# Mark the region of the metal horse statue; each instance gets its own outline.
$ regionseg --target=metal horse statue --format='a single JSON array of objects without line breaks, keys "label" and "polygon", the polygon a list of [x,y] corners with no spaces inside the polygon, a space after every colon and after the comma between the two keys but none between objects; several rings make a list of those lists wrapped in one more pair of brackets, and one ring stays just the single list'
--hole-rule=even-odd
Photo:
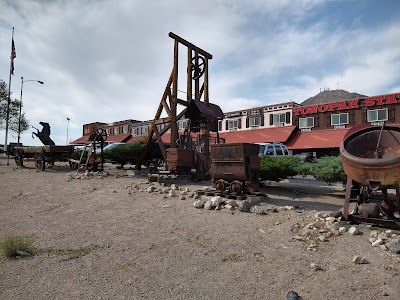
[{"label": "metal horse statue", "polygon": [[49,123],[43,122],[39,122],[39,124],[43,127],[41,132],[40,130],[32,126],[33,128],[37,130],[37,132],[32,132],[32,137],[33,139],[35,134],[41,141],[44,145],[55,145],[54,141],[50,138],[50,127]]}]

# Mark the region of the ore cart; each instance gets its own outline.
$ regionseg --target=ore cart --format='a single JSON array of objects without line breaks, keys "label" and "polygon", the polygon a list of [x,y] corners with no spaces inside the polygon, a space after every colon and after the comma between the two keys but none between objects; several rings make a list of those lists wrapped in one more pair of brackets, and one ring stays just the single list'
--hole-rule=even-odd
[{"label": "ore cart", "polygon": [[230,144],[215,144],[211,145],[211,168],[213,184],[216,190],[222,192],[228,189],[230,193],[238,194],[244,192],[255,192],[259,190],[259,173],[260,169],[259,146],[260,145],[247,143],[234,143]]},{"label": "ore cart", "polygon": [[61,146],[51,145],[47,145],[43,146],[28,146],[14,147],[10,147],[8,154],[14,156],[15,161],[17,165],[23,167],[23,159],[33,159],[35,163],[37,170],[44,171],[46,167],[46,163],[53,165],[55,161],[69,161],[72,169],[71,161],[74,151],[74,147],[70,145]]}]

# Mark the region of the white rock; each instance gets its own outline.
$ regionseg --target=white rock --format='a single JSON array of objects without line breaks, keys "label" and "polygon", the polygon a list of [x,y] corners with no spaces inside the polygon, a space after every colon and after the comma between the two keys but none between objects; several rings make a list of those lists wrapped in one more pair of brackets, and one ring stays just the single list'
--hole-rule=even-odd
[{"label": "white rock", "polygon": [[284,205],[283,210],[293,210],[296,208],[293,206],[285,206]]},{"label": "white rock", "polygon": [[327,238],[323,235],[321,235],[317,238],[322,242],[328,241],[327,240]]},{"label": "white rock", "polygon": [[325,220],[330,223],[333,223],[337,221],[336,218],[332,217],[327,217]]},{"label": "white rock", "polygon": [[203,208],[204,206],[204,201],[202,200],[198,200],[193,203],[194,207],[199,208]]},{"label": "white rock", "polygon": [[323,218],[323,214],[320,212],[319,212],[314,215],[314,219],[319,219]]},{"label": "white rock", "polygon": [[348,232],[352,235],[356,235],[360,233],[359,229],[357,227],[353,226],[349,229],[349,230]]},{"label": "white rock", "polygon": [[223,203],[224,203],[225,200],[223,200],[225,199],[219,196],[215,196],[211,198],[211,202],[213,207],[216,207]]},{"label": "white rock", "polygon": [[316,263],[312,263],[311,262],[310,267],[313,271],[323,271],[323,270],[322,266]]},{"label": "white rock", "polygon": [[339,234],[344,234],[346,231],[346,227],[342,226],[340,228],[339,226],[338,232],[339,230]]},{"label": "white rock", "polygon": [[371,238],[375,238],[375,240],[378,236],[378,231],[376,230],[374,230],[370,232],[370,236]]},{"label": "white rock", "polygon": [[171,184],[171,189],[174,190],[178,190],[179,188],[175,185],[177,184]]},{"label": "white rock", "polygon": [[379,239],[375,240],[372,244],[372,246],[376,247],[383,244],[383,240],[382,239]]},{"label": "white rock", "polygon": [[233,210],[234,210],[234,207],[232,205],[227,204],[224,206],[226,209]]},{"label": "white rock", "polygon": [[387,246],[384,244],[383,244],[378,247],[383,250],[388,250]]},{"label": "white rock", "polygon": [[204,205],[204,209],[209,210],[213,209],[212,208],[212,204],[211,200],[208,200]]},{"label": "white rock", "polygon": [[314,229],[315,228],[314,223],[309,223],[311,224],[308,224],[304,227],[307,229]]},{"label": "white rock", "polygon": [[169,190],[168,196],[171,197],[176,197],[177,195],[175,191],[171,190],[170,192]]}]

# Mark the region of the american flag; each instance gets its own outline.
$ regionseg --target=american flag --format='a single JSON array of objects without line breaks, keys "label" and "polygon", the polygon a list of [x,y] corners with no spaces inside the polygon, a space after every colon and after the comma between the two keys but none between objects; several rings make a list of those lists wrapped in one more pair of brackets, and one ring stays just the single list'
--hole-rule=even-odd
[{"label": "american flag", "polygon": [[10,70],[11,74],[14,75],[14,60],[16,57],[16,53],[14,41],[12,38],[12,49],[10,59],[11,59]]}]

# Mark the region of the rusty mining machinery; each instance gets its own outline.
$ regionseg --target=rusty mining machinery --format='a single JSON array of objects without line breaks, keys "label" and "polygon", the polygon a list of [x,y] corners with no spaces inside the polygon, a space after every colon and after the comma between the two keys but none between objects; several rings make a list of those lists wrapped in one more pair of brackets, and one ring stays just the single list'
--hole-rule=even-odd
[{"label": "rusty mining machinery", "polygon": [[[219,106],[209,102],[209,72],[208,65],[212,55],[170,31],[169,35],[174,41],[174,64],[158,108],[147,135],[143,151],[137,161],[136,168],[140,169],[149,148],[150,143],[157,142],[160,147],[168,172],[180,175],[185,174],[190,174],[192,170],[196,169],[195,178],[206,179],[210,178],[211,161],[210,156],[210,143],[220,143],[218,131],[218,120],[225,116]],[[178,55],[179,45],[186,47],[187,54],[186,83],[186,99],[178,99]],[[182,118],[189,119],[183,134],[178,133],[178,121]],[[168,149],[164,143],[162,137],[166,133],[170,134]],[[184,107],[182,111],[178,113],[178,104]],[[167,117],[160,117],[165,110]],[[216,136],[212,137],[210,132],[215,132]]]},{"label": "rusty mining machinery", "polygon": [[[346,135],[340,147],[340,152],[344,170],[347,176],[347,180],[344,206],[343,211],[343,218],[357,223],[362,222],[372,223],[384,227],[396,229],[400,229],[400,189],[399,185],[400,181],[400,127],[388,126],[383,125],[379,126],[372,126],[363,124],[351,128]],[[357,206],[353,212],[349,214],[349,206],[352,190],[355,182],[358,187]],[[396,199],[390,199],[388,192],[388,187],[394,187],[396,192]],[[381,189],[382,197],[376,201],[373,196],[373,192]]]}]

